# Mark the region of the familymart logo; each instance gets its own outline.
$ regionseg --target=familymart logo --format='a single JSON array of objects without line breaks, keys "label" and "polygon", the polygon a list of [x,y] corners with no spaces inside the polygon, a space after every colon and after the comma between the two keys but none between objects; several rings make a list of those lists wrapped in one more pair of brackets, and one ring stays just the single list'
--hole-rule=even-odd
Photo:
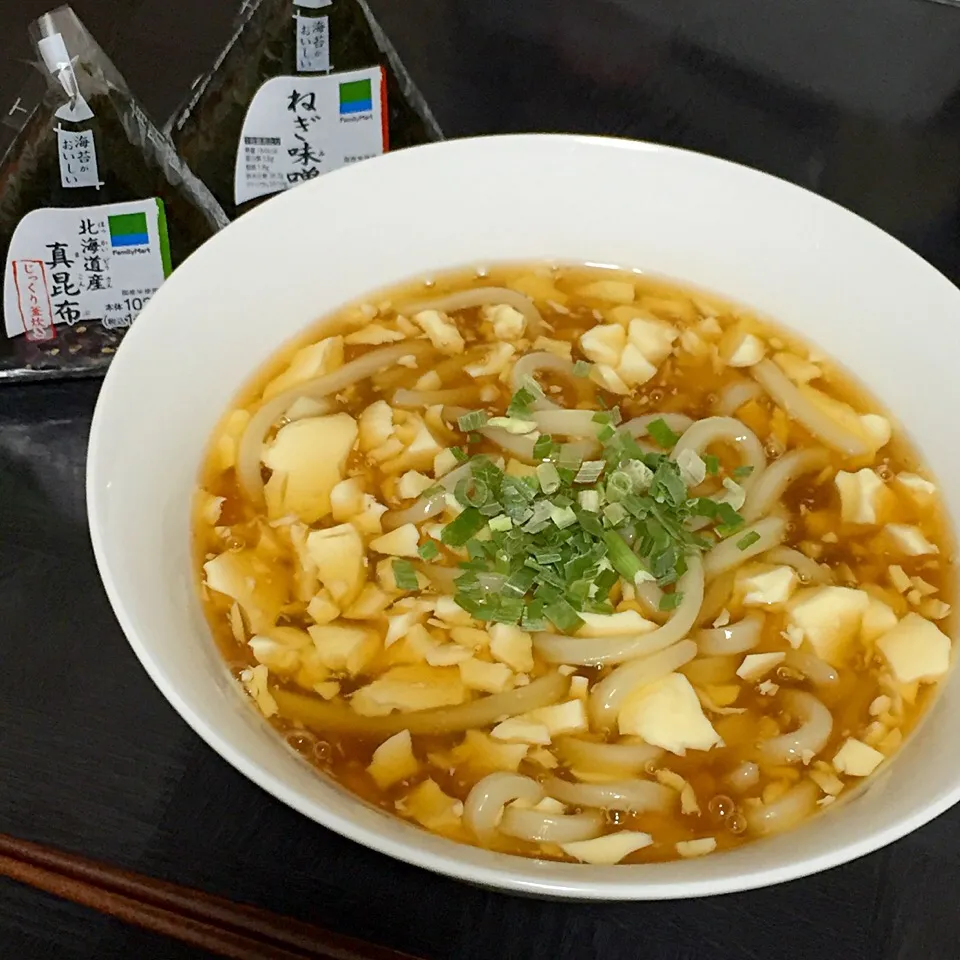
[{"label": "familymart logo", "polygon": [[362,113],[372,112],[373,108],[372,85],[370,78],[339,83],[339,112],[341,116],[347,116]]},{"label": "familymart logo", "polygon": [[141,212],[133,213],[112,215],[108,217],[108,223],[111,246],[114,249],[150,244],[146,214]]}]

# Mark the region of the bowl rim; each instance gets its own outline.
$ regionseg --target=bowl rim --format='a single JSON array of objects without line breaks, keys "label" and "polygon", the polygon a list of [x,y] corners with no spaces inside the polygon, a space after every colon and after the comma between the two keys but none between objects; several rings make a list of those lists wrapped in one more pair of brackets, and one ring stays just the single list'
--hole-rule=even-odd
[{"label": "bowl rim", "polygon": [[[101,475],[105,468],[98,451],[103,447],[105,410],[123,399],[116,391],[116,370],[126,363],[123,349],[112,360],[97,400],[87,444],[86,501],[89,529],[96,564],[112,609],[130,646],[155,685],[191,729],[227,763],[272,796],[314,822],[372,850],[450,878],[491,889],[551,899],[617,901],[680,899],[747,891],[807,877],[874,852],[930,822],[960,800],[960,776],[951,788],[921,802],[912,814],[885,828],[877,828],[814,857],[801,855],[783,865],[753,868],[725,877],[655,879],[656,864],[622,865],[596,867],[493,853],[425,832],[412,824],[398,837],[371,830],[305,796],[225,741],[220,733],[186,702],[140,636],[113,577],[104,536],[105,486]],[[509,142],[522,151],[526,143],[555,142],[558,148],[573,142],[592,148],[656,153],[773,182],[779,189],[804,195],[806,202],[859,221],[928,271],[930,280],[945,283],[960,294],[948,279],[909,247],[857,214],[820,195],[781,178],[743,164],[681,148],[626,138],[573,134],[527,133],[470,137],[425,144],[398,153],[472,150],[493,142]],[[458,853],[465,848],[480,852],[480,863],[464,861]],[[269,203],[245,214],[244,219],[268,217]],[[391,163],[392,153],[374,159],[377,164]],[[551,876],[535,868],[548,862]],[[138,326],[126,334],[136,340]],[[432,842],[416,843],[425,836]],[[335,176],[349,168],[326,175]]]}]

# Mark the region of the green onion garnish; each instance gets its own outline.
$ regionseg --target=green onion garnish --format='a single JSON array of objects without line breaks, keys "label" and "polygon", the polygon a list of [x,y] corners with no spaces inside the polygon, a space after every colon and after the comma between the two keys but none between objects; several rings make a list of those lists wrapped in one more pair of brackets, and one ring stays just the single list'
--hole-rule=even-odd
[{"label": "green onion garnish", "polygon": [[455,446],[449,449],[458,462],[463,462],[468,458],[468,454],[459,446]]},{"label": "green onion garnish", "polygon": [[743,465],[735,468],[732,472],[732,476],[737,479],[742,479],[750,476],[753,472],[754,468],[750,465]]},{"label": "green onion garnish", "polygon": [[717,456],[709,454],[703,454],[702,458],[706,467],[706,471],[708,475],[715,476],[719,473],[720,466],[720,462]]},{"label": "green onion garnish", "polygon": [[661,611],[670,611],[676,609],[682,601],[683,596],[682,592],[676,591],[670,593],[664,593],[661,597],[658,606]]},{"label": "green onion garnish", "polygon": [[465,544],[486,525],[486,518],[475,508],[469,507],[443,528],[441,535],[441,542],[450,547],[459,547]]},{"label": "green onion garnish", "polygon": [[486,412],[482,410],[474,410],[462,415],[458,419],[458,425],[461,431],[466,432],[482,429],[487,423],[489,418]]},{"label": "green onion garnish", "polygon": [[418,589],[419,583],[415,568],[408,560],[402,559],[394,559],[392,566],[395,581],[398,589],[405,591],[413,591]]},{"label": "green onion garnish", "polygon": [[431,540],[428,540],[418,547],[418,552],[421,558],[426,561],[432,560],[439,555],[439,549],[435,541]]},{"label": "green onion garnish", "polygon": [[453,495],[462,506],[479,508],[484,506],[490,498],[490,492],[486,482],[476,477],[465,477],[457,483]]},{"label": "green onion garnish", "polygon": [[574,482],[580,484],[590,484],[596,482],[602,473],[605,466],[605,461],[598,460],[592,461],[584,461],[581,465],[574,478]]},{"label": "green onion garnish", "polygon": [[507,409],[507,417],[524,417],[531,412],[532,406],[537,399],[537,396],[525,386],[523,386],[515,392]]},{"label": "green onion garnish", "polygon": [[755,531],[751,531],[740,539],[737,543],[738,549],[742,551],[745,550],[761,539],[760,534]]},{"label": "green onion garnish", "polygon": [[581,359],[574,362],[573,367],[573,372],[575,376],[584,378],[589,376],[592,366],[589,362]]},{"label": "green onion garnish", "polygon": [[666,449],[672,448],[680,440],[680,435],[674,432],[662,418],[658,418],[648,424],[647,430],[650,437],[660,446]]},{"label": "green onion garnish", "polygon": [[558,490],[561,483],[560,476],[556,467],[552,462],[545,462],[539,464],[536,468],[536,474],[540,487],[544,494],[550,495]]}]

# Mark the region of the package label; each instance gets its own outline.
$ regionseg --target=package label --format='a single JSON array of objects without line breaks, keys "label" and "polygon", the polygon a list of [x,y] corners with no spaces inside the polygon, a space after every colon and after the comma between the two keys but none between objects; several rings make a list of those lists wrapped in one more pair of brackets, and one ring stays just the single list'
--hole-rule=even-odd
[{"label": "package label", "polygon": [[330,71],[329,17],[325,16],[314,17],[297,15],[296,20],[297,52],[297,71],[311,73],[325,73]]},{"label": "package label", "polygon": [[314,77],[276,77],[269,80],[257,91],[250,105],[242,128],[235,172],[235,203],[240,204],[255,198],[279,192],[342,166],[385,153],[387,141],[385,75],[381,66]]},{"label": "package label", "polygon": [[103,185],[99,178],[94,134],[91,130],[81,131],[73,131],[65,130],[58,126],[56,131],[57,135],[61,185],[66,188],[93,187],[98,189]]},{"label": "package label", "polygon": [[171,265],[165,213],[162,201],[153,197],[145,200],[74,208],[41,208],[28,213],[18,224],[10,244],[4,275],[4,318],[7,337],[25,336],[29,340],[48,340],[56,336],[56,325],[100,321],[107,330],[128,327],[170,273]]}]

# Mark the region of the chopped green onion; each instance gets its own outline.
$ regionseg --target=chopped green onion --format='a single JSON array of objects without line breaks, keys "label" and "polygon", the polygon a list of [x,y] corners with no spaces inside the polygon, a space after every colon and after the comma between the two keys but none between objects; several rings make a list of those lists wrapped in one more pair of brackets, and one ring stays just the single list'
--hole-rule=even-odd
[{"label": "chopped green onion", "polygon": [[755,531],[751,531],[740,539],[737,543],[738,549],[742,551],[745,550],[761,539],[760,534]]},{"label": "chopped green onion", "polygon": [[463,462],[468,459],[468,454],[459,446],[450,447],[450,451],[458,462]]},{"label": "chopped green onion", "polygon": [[583,378],[588,377],[593,366],[587,361],[581,359],[574,362],[573,367],[573,372],[575,376]]},{"label": "chopped green onion", "polygon": [[706,471],[708,475],[715,476],[719,473],[720,466],[720,462],[717,456],[710,454],[704,454],[702,458],[706,467]]},{"label": "chopped green onion", "polygon": [[560,632],[571,633],[583,623],[575,608],[561,597],[545,605],[544,610],[545,615]]},{"label": "chopped green onion", "polygon": [[552,462],[542,462],[536,468],[536,474],[540,487],[544,494],[550,495],[559,489],[561,482],[559,474],[556,467]]},{"label": "chopped green onion", "polygon": [[613,502],[606,505],[603,509],[603,514],[610,526],[616,527],[623,523],[629,516],[627,511],[619,502]]},{"label": "chopped green onion", "polygon": [[605,442],[612,438],[616,435],[616,430],[612,425],[607,424],[598,431],[597,436],[601,443]]},{"label": "chopped green onion", "polygon": [[544,605],[542,600],[534,600],[527,604],[525,609],[521,618],[521,627],[525,630],[532,632],[537,632],[545,630],[547,626],[547,622],[543,612]]},{"label": "chopped green onion", "polygon": [[535,394],[525,386],[521,386],[514,394],[507,409],[507,417],[522,417],[530,413],[533,405],[537,398]]},{"label": "chopped green onion", "polygon": [[577,516],[573,509],[569,506],[557,507],[555,505],[551,512],[551,521],[560,529],[564,529],[571,526],[577,522]]},{"label": "chopped green onion", "polygon": [[618,574],[632,584],[635,578],[643,569],[641,562],[620,535],[614,531],[604,531],[603,540],[607,547],[609,561]]},{"label": "chopped green onion", "polygon": [[542,435],[534,442],[533,453],[533,458],[539,461],[546,460],[550,458],[556,446],[557,446],[550,435]]},{"label": "chopped green onion", "polygon": [[743,465],[735,468],[732,472],[732,476],[737,479],[742,479],[750,476],[753,472],[754,468],[750,465]]},{"label": "chopped green onion", "polygon": [[482,507],[487,503],[490,497],[490,490],[485,482],[474,476],[461,479],[456,485],[454,495],[458,502],[465,507]]},{"label": "chopped green onion", "polygon": [[504,515],[500,515],[491,518],[488,522],[488,525],[491,530],[497,532],[504,532],[510,530],[513,526],[513,522],[509,516]]},{"label": "chopped green onion", "polygon": [[582,490],[578,496],[578,502],[581,508],[592,513],[599,513],[600,505],[600,496],[598,490]]},{"label": "chopped green onion", "polygon": [[486,412],[482,410],[474,410],[460,416],[457,421],[460,430],[465,432],[477,430],[482,428],[488,423],[488,416]]},{"label": "chopped green onion", "polygon": [[583,461],[574,478],[574,483],[594,483],[600,476],[605,466],[605,461],[598,460],[592,461]]},{"label": "chopped green onion", "polygon": [[460,547],[467,543],[486,523],[486,519],[476,508],[468,507],[442,529],[441,542],[450,547]]},{"label": "chopped green onion", "polygon": [[660,446],[666,449],[672,448],[680,440],[680,435],[674,432],[662,418],[658,418],[648,424],[647,430],[651,438]]},{"label": "chopped green onion", "polygon": [[681,591],[675,591],[671,593],[663,593],[658,605],[660,611],[670,611],[676,609],[682,601],[683,595]]},{"label": "chopped green onion", "polygon": [[418,546],[418,552],[421,558],[426,561],[432,560],[439,555],[439,548],[434,540],[429,540]]},{"label": "chopped green onion", "polygon": [[419,583],[415,568],[408,560],[400,559],[394,559],[392,566],[395,581],[398,589],[405,591],[413,591],[418,589]]},{"label": "chopped green onion", "polygon": [[610,475],[607,480],[605,491],[608,499],[618,501],[629,495],[633,492],[634,486],[632,479],[626,472],[618,470]]}]

